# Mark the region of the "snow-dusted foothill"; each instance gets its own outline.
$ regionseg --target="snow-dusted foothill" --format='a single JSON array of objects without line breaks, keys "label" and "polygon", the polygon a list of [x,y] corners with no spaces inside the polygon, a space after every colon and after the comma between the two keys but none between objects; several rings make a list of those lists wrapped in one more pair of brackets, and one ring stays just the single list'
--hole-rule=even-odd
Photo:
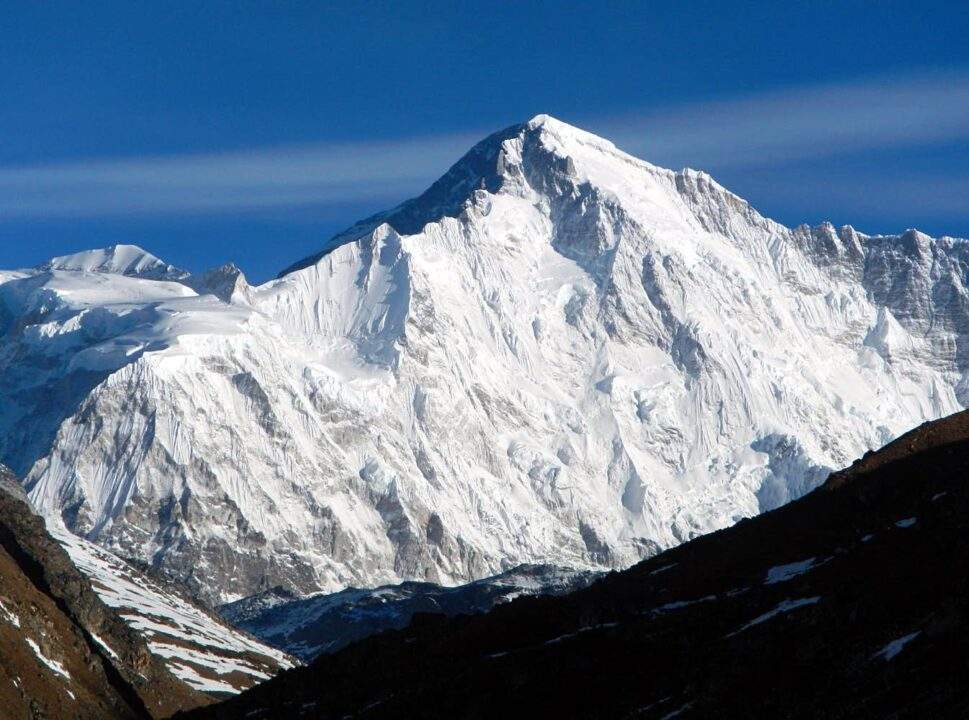
[{"label": "snow-dusted foothill", "polygon": [[[215,616],[101,548],[72,534],[52,521],[47,529],[62,545],[77,568],[90,578],[92,587],[106,605],[115,610],[124,621],[147,640],[149,650],[162,661],[172,674],[196,690],[223,695],[237,693],[271,677],[281,670],[293,667],[294,663],[286,654],[266,645],[235,629]],[[106,642],[95,638],[110,653],[114,652]]]},{"label": "snow-dusted foothill", "polygon": [[299,595],[419,579],[453,585],[531,561],[583,568],[618,567],[800,496],[850,460],[920,422],[961,409],[967,397],[967,242],[912,232],[875,238],[846,227],[787,228],[770,220],[701,172],[663,170],[623,153],[611,143],[543,115],[483,140],[421,197],[355,225],[275,281],[251,288],[232,267],[200,279],[162,270],[141,251],[124,250],[125,261],[59,260],[37,270],[0,274],[0,370],[0,459],[25,476],[34,505],[90,540],[178,579],[211,602],[231,601],[280,584]]}]

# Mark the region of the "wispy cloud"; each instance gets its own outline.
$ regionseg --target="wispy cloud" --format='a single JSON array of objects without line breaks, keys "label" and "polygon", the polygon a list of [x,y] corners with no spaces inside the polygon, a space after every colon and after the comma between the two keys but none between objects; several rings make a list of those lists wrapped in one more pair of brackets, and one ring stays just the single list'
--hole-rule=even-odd
[{"label": "wispy cloud", "polygon": [[798,88],[726,100],[693,103],[615,118],[606,118],[591,122],[627,150],[662,165],[710,168],[767,166],[810,158],[934,143],[969,137],[969,72],[946,71]]},{"label": "wispy cloud", "polygon": [[[200,213],[363,202],[393,203],[422,190],[486,132],[482,130],[468,133],[364,143],[292,146],[197,155],[93,160],[24,167],[0,167],[0,219],[51,218],[149,214]],[[969,137],[969,72],[950,71],[797,88],[759,95],[665,107],[619,117],[579,118],[579,124],[615,140],[621,147],[658,164],[678,167],[686,165],[707,169],[774,167],[810,158],[940,143]]]},{"label": "wispy cloud", "polygon": [[24,167],[0,168],[0,218],[101,216],[106,215],[242,210],[313,204],[332,204],[372,199],[394,201],[419,190],[443,172],[481,136],[475,133],[359,143],[290,146],[221,153],[96,160]]}]

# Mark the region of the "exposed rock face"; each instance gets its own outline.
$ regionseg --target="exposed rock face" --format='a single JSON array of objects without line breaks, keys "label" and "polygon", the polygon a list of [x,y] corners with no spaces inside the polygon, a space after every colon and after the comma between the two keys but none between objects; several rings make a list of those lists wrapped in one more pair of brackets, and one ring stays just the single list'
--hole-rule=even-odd
[{"label": "exposed rock face", "polygon": [[969,412],[921,427],[830,478],[823,487],[782,508],[680,546],[568,596],[519,599],[484,615],[448,619],[440,615],[420,617],[407,629],[369,638],[226,702],[187,714],[192,720],[249,718],[492,718],[496,717],[659,718],[961,718],[969,714],[969,581],[962,569],[969,563]]},{"label": "exposed rock face", "polygon": [[250,287],[244,275],[240,269],[230,262],[196,277],[191,277],[182,281],[201,295],[210,294],[227,303],[250,304],[252,300]]},{"label": "exposed rock face", "polygon": [[402,629],[417,613],[441,613],[449,616],[487,612],[496,606],[522,596],[563,594],[590,585],[601,573],[576,571],[550,566],[521,566],[509,572],[456,587],[442,587],[434,584],[412,582],[372,589],[349,589],[330,595],[317,595],[299,599],[284,589],[276,588],[224,606],[219,612],[233,624],[305,661],[310,661],[322,653],[333,653],[354,642],[389,629]]},{"label": "exposed rock face", "polygon": [[230,272],[192,290],[193,279],[58,269],[0,275],[0,457],[25,476],[35,506],[81,536],[169,575],[212,603],[234,600],[280,584],[298,595],[419,579],[448,585],[495,574],[527,561],[578,567],[618,567],[800,496],[834,469],[918,423],[960,409],[967,395],[967,243],[913,232],[873,238],[844,227],[786,228],[768,219],[700,172],[663,170],[624,154],[602,139],[542,116],[484,140],[421,197],[355,226],[276,281],[248,289]]},{"label": "exposed rock face", "polygon": [[61,546],[46,532],[43,520],[32,512],[15,478],[4,468],[0,468],[0,663],[0,700],[5,718],[88,718],[94,719],[167,717],[175,711],[207,703],[210,699],[177,680],[149,650],[147,642],[99,599],[85,576],[79,572]]}]

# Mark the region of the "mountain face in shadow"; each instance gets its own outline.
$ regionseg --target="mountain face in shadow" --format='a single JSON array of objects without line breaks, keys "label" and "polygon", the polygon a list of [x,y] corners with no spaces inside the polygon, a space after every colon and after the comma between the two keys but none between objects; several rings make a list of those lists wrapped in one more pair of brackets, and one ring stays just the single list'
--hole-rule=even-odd
[{"label": "mountain face in shadow", "polygon": [[502,574],[459,586],[447,587],[429,583],[411,582],[369,589],[350,588],[336,593],[297,598],[280,588],[275,588],[223,606],[218,611],[228,622],[265,642],[307,662],[324,653],[333,653],[353,643],[388,629],[403,629],[418,613],[435,613],[450,616],[482,613],[522,596],[541,595],[561,595],[588,586],[602,573],[541,565],[521,565]]}]

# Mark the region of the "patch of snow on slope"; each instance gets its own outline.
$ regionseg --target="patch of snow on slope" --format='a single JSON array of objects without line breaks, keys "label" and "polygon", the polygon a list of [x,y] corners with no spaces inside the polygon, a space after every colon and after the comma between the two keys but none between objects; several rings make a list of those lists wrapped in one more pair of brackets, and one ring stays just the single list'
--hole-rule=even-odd
[{"label": "patch of snow on slope", "polygon": [[37,658],[46,666],[54,672],[70,681],[71,676],[65,667],[60,663],[46,656],[41,650],[38,644],[32,639],[28,637],[24,639],[31,648]]},{"label": "patch of snow on slope", "polygon": [[826,561],[817,562],[817,557],[812,557],[805,560],[788,564],[773,567],[768,570],[764,584],[769,585],[787,581],[805,573]]},{"label": "patch of snow on slope", "polygon": [[117,653],[101,638],[96,634],[90,631],[88,631],[94,641],[114,659],[118,659]]},{"label": "patch of snow on slope", "polygon": [[0,600],[0,612],[7,621],[15,627],[20,628],[20,618],[16,613],[7,608],[5,604]]},{"label": "patch of snow on slope", "polygon": [[610,622],[593,625],[580,627],[575,632],[561,635],[547,641],[543,644],[548,645],[557,644],[562,642],[579,636],[583,634],[605,629],[611,629],[616,627],[620,624],[616,622]]},{"label": "patch of snow on slope", "polygon": [[[91,579],[93,588],[107,605],[115,609],[130,626],[144,635],[153,654],[162,658],[174,673],[198,690],[214,691],[237,692],[270,677],[281,669],[294,666],[285,654],[234,630],[196,606],[157,584],[108,552],[72,534],[53,523],[47,523],[51,533],[65,548],[78,568]],[[109,653],[114,654],[99,638],[95,638]]]},{"label": "patch of snow on slope", "polygon": [[915,639],[919,635],[921,631],[917,631],[893,640],[875,654],[875,657],[881,657],[886,661],[890,661],[900,653],[908,643]]},{"label": "patch of snow on slope", "polygon": [[718,596],[710,595],[695,599],[680,601],[672,601],[649,611],[652,614],[659,614],[682,609],[700,603],[716,601]]},{"label": "patch of snow on slope", "polygon": [[239,693],[239,688],[221,679],[201,676],[196,668],[173,660],[168,663],[169,670],[178,678],[195,689],[203,692],[215,694],[235,694]]},{"label": "patch of snow on slope", "polygon": [[748,629],[781,615],[801,607],[815,604],[821,599],[820,596],[791,600],[785,600],[780,603],[776,607],[752,620],[736,631],[726,636],[732,637]]}]

